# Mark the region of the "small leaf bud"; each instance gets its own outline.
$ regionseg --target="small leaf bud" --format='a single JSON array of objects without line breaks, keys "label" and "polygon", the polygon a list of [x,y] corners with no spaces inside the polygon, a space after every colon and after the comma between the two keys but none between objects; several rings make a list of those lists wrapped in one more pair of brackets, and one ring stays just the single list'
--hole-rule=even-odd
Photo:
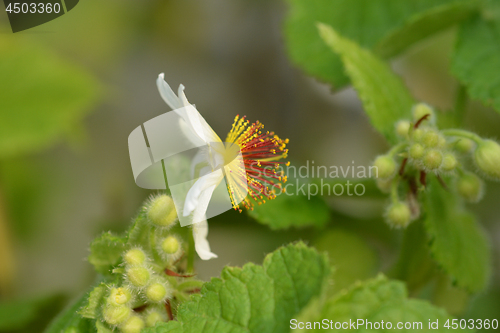
[{"label": "small leaf bud", "polygon": [[132,265],[140,265],[144,263],[146,259],[146,255],[143,250],[142,250],[138,248],[134,248],[129,250],[124,254],[124,259],[127,264]]},{"label": "small leaf bud", "polygon": [[116,306],[109,305],[103,308],[103,317],[106,322],[111,325],[115,326],[120,324],[123,322],[130,316],[131,312],[131,308],[128,307],[124,305]]},{"label": "small leaf bud", "polygon": [[108,303],[114,306],[124,305],[130,301],[132,297],[132,295],[131,291],[127,288],[123,287],[118,287],[120,288],[113,288],[110,290],[110,294],[108,298]]},{"label": "small leaf bud", "polygon": [[127,268],[126,272],[126,276],[128,280],[133,286],[138,287],[143,287],[147,285],[150,279],[151,275],[148,269],[144,267],[140,266],[132,266]]},{"label": "small leaf bud", "polygon": [[460,176],[457,183],[457,190],[460,195],[465,199],[470,202],[474,203],[480,201],[484,193],[484,184],[482,180],[478,176],[471,172],[467,172]]},{"label": "small leaf bud", "polygon": [[409,133],[409,131],[411,124],[409,121],[405,120],[402,120],[396,123],[396,131],[397,135],[403,138],[407,138]]},{"label": "small leaf bud", "polygon": [[441,165],[443,160],[443,155],[440,150],[433,149],[428,151],[425,153],[423,160],[424,167],[430,170],[434,170],[438,169]]},{"label": "small leaf bud", "polygon": [[166,283],[154,282],[147,286],[145,293],[146,296],[149,301],[157,303],[163,301],[167,298],[168,294],[168,288]]},{"label": "small leaf bud", "polygon": [[393,158],[387,155],[384,155],[377,157],[374,163],[374,165],[377,169],[377,171],[378,177],[384,179],[392,177],[395,174],[396,170],[396,164]]},{"label": "small leaf bud", "polygon": [[472,140],[465,138],[461,138],[456,142],[455,147],[456,150],[461,153],[466,154],[472,151],[473,147],[474,147],[474,143]]},{"label": "small leaf bud", "polygon": [[120,325],[120,329],[122,333],[140,333],[141,331],[145,326],[144,320],[140,317],[136,315],[133,315],[127,320],[122,324]]},{"label": "small leaf bud", "polygon": [[443,171],[449,172],[455,170],[458,164],[458,162],[454,154],[450,153],[445,153],[443,157],[442,168]]},{"label": "small leaf bud", "polygon": [[147,213],[148,218],[157,226],[168,227],[173,226],[177,219],[177,214],[174,203],[171,197],[166,195],[160,195],[152,200],[149,206]]},{"label": "small leaf bud", "polygon": [[162,251],[166,253],[167,254],[174,254],[178,252],[180,248],[180,244],[176,237],[172,236],[168,236],[162,241],[161,245]]},{"label": "small leaf bud", "polygon": [[496,180],[500,180],[500,145],[496,142],[492,140],[483,140],[477,147],[474,154],[474,158],[477,165],[485,174],[492,178]]},{"label": "small leaf bud", "polygon": [[423,117],[427,115],[429,115],[430,116],[426,119],[433,122],[435,121],[435,115],[433,109],[428,105],[424,103],[420,103],[416,105],[415,105],[412,111],[414,121],[418,121]]},{"label": "small leaf bud", "polygon": [[409,149],[409,157],[415,160],[418,160],[422,158],[423,157],[425,152],[425,148],[420,144],[418,143],[414,143]]},{"label": "small leaf bud", "polygon": [[398,202],[389,206],[388,210],[386,215],[387,221],[390,225],[396,228],[406,227],[410,223],[411,219],[411,213],[410,209],[407,204],[402,202]]},{"label": "small leaf bud", "polygon": [[145,315],[145,322],[147,327],[154,327],[157,322],[166,322],[167,320],[166,314],[164,308],[162,312],[162,310],[154,308],[148,310]]}]

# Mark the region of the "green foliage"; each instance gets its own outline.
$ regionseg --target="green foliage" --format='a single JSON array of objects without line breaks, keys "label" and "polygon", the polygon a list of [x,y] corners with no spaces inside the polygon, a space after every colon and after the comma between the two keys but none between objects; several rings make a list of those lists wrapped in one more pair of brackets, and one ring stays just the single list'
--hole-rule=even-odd
[{"label": "green foliage", "polygon": [[90,333],[95,332],[95,326],[94,321],[83,317],[77,312],[87,303],[87,293],[78,298],[72,303],[55,318],[46,329],[43,333]]},{"label": "green foliage", "polygon": [[343,37],[330,27],[323,24],[318,25],[321,37],[332,50],[340,55],[345,67],[346,73],[348,74],[362,101],[366,112],[375,128],[386,137],[389,142],[393,143],[397,142],[397,137],[395,132],[394,125],[398,120],[410,116],[410,111],[414,102],[406,88],[402,82],[391,70],[387,65],[367,50],[362,48],[354,42]]},{"label": "green foliage", "polygon": [[[335,297],[322,301],[314,302],[298,317],[298,321],[307,322],[321,322],[322,319],[327,318],[336,322],[348,322],[360,319],[372,322],[379,322],[392,323],[392,329],[380,329],[376,331],[387,332],[394,331],[398,322],[421,322],[424,332],[428,327],[428,320],[434,321],[439,320],[440,326],[435,332],[449,332],[442,326],[449,317],[444,310],[435,307],[426,301],[414,299],[408,299],[405,286],[402,282],[389,280],[382,275],[376,278],[362,283],[357,283],[348,290],[339,294]],[[369,331],[363,326],[353,330],[359,332]],[[297,330],[298,332],[307,331],[323,331],[320,329],[315,330]],[[329,331],[344,331],[333,328]],[[415,328],[414,332],[420,330]]]},{"label": "green foliage", "polygon": [[181,305],[178,311],[178,321],[158,324],[154,329],[146,329],[146,333],[161,332],[178,332],[191,333],[216,332],[220,333],[229,332],[271,332],[276,333],[289,331],[289,320],[301,310],[314,296],[319,296],[326,284],[329,273],[329,266],[325,256],[299,242],[299,243],[280,248],[266,257],[262,266],[258,266],[250,263],[241,268],[231,267],[226,267],[221,274],[221,278],[214,278],[202,288],[201,295],[192,296],[191,300]]},{"label": "green foliage", "polygon": [[500,112],[500,94],[499,77],[494,69],[499,68],[500,64],[500,20],[490,20],[488,21],[477,15],[462,25],[459,31],[458,38],[452,58],[452,71],[462,83],[466,86],[468,94],[473,98],[481,101],[487,105],[490,105]]},{"label": "green foliage", "polygon": [[12,332],[10,333],[32,332],[44,327],[55,313],[61,308],[63,299],[62,295],[52,295],[50,296],[40,297],[22,300],[0,302],[0,332]]},{"label": "green foliage", "polygon": [[75,129],[84,116],[88,114],[98,95],[99,85],[97,81],[83,70],[57,56],[53,52],[34,42],[16,35],[19,38],[3,37],[0,41],[0,89],[2,96],[0,103],[0,158],[41,150]]},{"label": "green foliage", "polygon": [[472,292],[483,290],[488,280],[490,272],[490,253],[487,239],[473,215],[465,211],[455,196],[447,191],[435,181],[430,184],[425,203],[425,207],[427,215],[425,219],[425,227],[431,242],[430,249],[435,260],[452,278],[457,285]]},{"label": "green foliage", "polygon": [[257,220],[261,224],[267,225],[273,230],[286,229],[292,227],[305,227],[310,226],[323,227],[329,220],[330,216],[328,206],[322,198],[318,196],[311,196],[309,200],[306,196],[294,194],[290,195],[283,193],[274,199],[266,201],[264,205],[256,205],[253,210],[248,212],[250,216]]},{"label": "green foliage", "polygon": [[99,318],[99,311],[106,293],[107,293],[108,289],[104,283],[102,283],[95,287],[89,294],[87,303],[81,308],[79,312],[81,316],[86,318],[95,319]]},{"label": "green foliage", "polygon": [[286,23],[285,30],[288,52],[292,60],[301,67],[309,74],[327,82],[338,88],[348,83],[348,79],[344,74],[342,63],[337,55],[331,53],[318,36],[314,26],[319,22],[332,26],[338,33],[368,48],[375,48],[380,55],[387,56],[392,56],[402,51],[413,43],[441,30],[464,19],[472,11],[471,1],[449,0],[303,0],[288,0],[290,8]]},{"label": "green foliage", "polygon": [[124,238],[113,235],[109,232],[106,232],[92,242],[90,246],[90,250],[91,252],[87,260],[95,267],[96,271],[104,275],[111,275],[111,269],[121,261],[121,256],[127,246]]}]

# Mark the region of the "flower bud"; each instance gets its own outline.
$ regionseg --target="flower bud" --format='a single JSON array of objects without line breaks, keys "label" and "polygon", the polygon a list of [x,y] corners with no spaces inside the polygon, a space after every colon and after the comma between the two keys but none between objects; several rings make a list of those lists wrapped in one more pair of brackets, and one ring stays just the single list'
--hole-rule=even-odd
[{"label": "flower bud", "polygon": [[119,326],[122,333],[140,333],[141,331],[145,326],[144,320],[140,317],[136,315],[133,315],[127,320]]},{"label": "flower bud", "polygon": [[144,267],[140,266],[132,266],[126,269],[126,276],[128,280],[133,286],[138,287],[143,287],[147,285],[150,279],[151,275],[148,269]]},{"label": "flower bud", "polygon": [[177,213],[172,198],[166,195],[160,195],[152,200],[149,206],[147,214],[148,218],[157,226],[170,227],[176,222],[177,218]]},{"label": "flower bud", "polygon": [[474,158],[477,165],[485,174],[492,178],[496,180],[500,180],[500,145],[496,142],[492,140],[483,140],[477,147],[474,154]]},{"label": "flower bud", "polygon": [[430,116],[426,119],[433,122],[435,121],[435,115],[433,109],[428,105],[424,103],[420,103],[416,105],[415,105],[412,111],[414,121],[418,121],[423,117],[427,115],[429,115]]},{"label": "flower bud", "polygon": [[462,138],[458,140],[455,145],[455,149],[459,152],[464,154],[468,153],[472,150],[474,146],[474,142],[471,140],[466,138]]},{"label": "flower bud", "polygon": [[386,179],[377,178],[376,180],[376,184],[380,191],[383,193],[389,194],[391,190],[392,184],[393,179],[390,178]]},{"label": "flower bud", "polygon": [[132,297],[131,291],[128,289],[124,287],[120,287],[118,288],[112,288],[110,292],[110,296],[108,298],[108,303],[114,306],[124,305],[130,301]]},{"label": "flower bud", "polygon": [[165,314],[165,309],[162,310],[154,308],[149,310],[148,310],[146,314],[145,315],[145,322],[147,327],[154,327],[157,322],[163,322],[167,321],[167,318]]},{"label": "flower bud", "polygon": [[118,325],[125,321],[130,315],[132,311],[130,310],[132,309],[124,305],[116,306],[109,305],[103,308],[103,317],[106,322],[111,325]]},{"label": "flower bud", "polygon": [[164,253],[169,254],[173,254],[177,253],[180,248],[180,244],[176,237],[172,236],[168,236],[162,241],[161,246],[161,248]]},{"label": "flower bud", "polygon": [[396,123],[396,131],[397,135],[403,138],[407,138],[409,133],[409,131],[411,124],[409,121],[405,120],[402,120]]},{"label": "flower bud", "polygon": [[425,147],[432,148],[437,147],[440,143],[440,137],[439,133],[433,130],[429,130],[424,132],[422,139],[422,143]]},{"label": "flower bud", "polygon": [[424,131],[422,129],[418,128],[412,131],[412,135],[411,139],[415,142],[421,142],[424,135]]},{"label": "flower bud", "polygon": [[148,300],[156,303],[164,301],[167,298],[168,294],[168,288],[166,283],[154,282],[153,281],[146,289],[145,294]]},{"label": "flower bud", "polygon": [[460,195],[465,199],[470,202],[474,203],[480,201],[484,193],[484,184],[482,180],[478,176],[471,172],[467,172],[460,176],[457,183],[457,190]]},{"label": "flower bud", "polygon": [[423,157],[425,152],[425,148],[420,144],[418,143],[414,143],[409,149],[409,157],[415,160],[418,160],[422,158]]},{"label": "flower bud", "polygon": [[140,265],[144,263],[146,259],[146,255],[143,250],[142,250],[138,248],[134,248],[127,251],[124,255],[124,259],[127,264],[132,265]]},{"label": "flower bud", "polygon": [[396,228],[406,227],[410,223],[411,219],[411,213],[410,209],[407,204],[402,202],[398,202],[393,204],[388,208],[386,216],[388,224]]},{"label": "flower bud", "polygon": [[458,164],[458,162],[454,154],[450,153],[444,153],[442,165],[441,167],[443,171],[449,172],[455,170],[455,169]]},{"label": "flower bud", "polygon": [[425,153],[423,160],[424,167],[430,170],[436,170],[441,166],[443,159],[443,155],[440,150],[433,149],[428,151]]},{"label": "flower bud", "polygon": [[396,164],[393,158],[387,155],[384,155],[377,157],[374,163],[374,165],[377,169],[377,171],[378,177],[384,179],[392,177],[395,174],[396,170]]}]

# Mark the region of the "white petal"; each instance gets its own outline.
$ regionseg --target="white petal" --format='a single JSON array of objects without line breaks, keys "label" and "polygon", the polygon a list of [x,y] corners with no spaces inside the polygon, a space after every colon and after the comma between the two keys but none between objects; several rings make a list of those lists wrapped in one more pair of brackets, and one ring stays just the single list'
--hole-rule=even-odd
[{"label": "white petal", "polygon": [[193,234],[195,245],[195,249],[197,253],[202,260],[208,260],[213,258],[217,258],[217,255],[211,252],[209,243],[207,239],[208,231],[208,224],[206,220],[202,221],[193,225]]},{"label": "white petal", "polygon": [[[221,182],[223,178],[223,174],[221,168],[211,173],[201,177],[197,180],[189,190],[186,196],[183,211],[183,215],[187,216],[193,212],[196,207],[200,205],[200,199],[202,194],[204,194],[202,199],[206,200],[206,196],[209,195],[208,200],[209,200],[216,186]],[[206,206],[203,213],[203,215],[206,211]]]},{"label": "white petal", "polygon": [[175,95],[175,94],[168,84],[164,79],[164,73],[161,73],[158,77],[156,83],[157,81],[157,86],[161,96],[164,100],[173,110],[176,109],[183,107],[183,105],[181,99]]}]

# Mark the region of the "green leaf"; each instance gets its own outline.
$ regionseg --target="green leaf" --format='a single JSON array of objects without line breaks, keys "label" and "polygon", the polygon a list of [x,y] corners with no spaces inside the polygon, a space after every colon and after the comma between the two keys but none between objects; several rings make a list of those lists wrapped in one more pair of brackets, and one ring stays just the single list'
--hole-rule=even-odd
[{"label": "green leaf", "polygon": [[46,329],[43,333],[89,333],[96,332],[95,327],[94,321],[86,318],[82,318],[78,312],[87,302],[88,294],[86,293],[71,304],[56,317]]},{"label": "green leaf", "polygon": [[127,246],[125,239],[114,235],[109,232],[105,232],[91,243],[90,248],[90,253],[88,260],[95,268],[97,272],[104,274],[109,276],[113,267],[119,264],[121,260],[121,257]]},{"label": "green leaf", "polygon": [[355,41],[364,47],[371,48],[376,47],[382,55],[391,56],[402,51],[411,44],[463,19],[468,11],[467,7],[470,1],[454,0],[303,0],[288,0],[289,10],[285,25],[285,34],[288,52],[293,62],[303,68],[307,73],[331,84],[336,88],[346,85],[349,81],[344,74],[342,63],[337,55],[330,52],[320,39],[314,26],[318,21],[331,26],[342,35]]},{"label": "green leaf", "polygon": [[[407,298],[405,286],[402,282],[389,280],[382,275],[374,279],[352,286],[349,290],[323,302],[310,303],[316,308],[307,307],[297,320],[304,322],[321,322],[325,317],[333,321],[333,328],[328,331],[342,332],[346,329],[335,329],[335,323],[364,321],[362,325],[355,327],[350,331],[361,332],[373,331],[366,328],[366,322],[379,322],[384,321],[386,328],[389,321],[392,325],[392,329],[377,329],[376,332],[393,332],[398,322],[420,322],[422,326],[418,329],[414,327],[413,331],[427,331],[429,320],[434,321],[439,320],[439,328],[432,332],[449,332],[442,326],[449,317],[444,310],[437,308],[425,301]],[[293,330],[297,332],[324,331],[321,329],[305,330]]]},{"label": "green leaf", "polygon": [[435,260],[451,277],[457,285],[471,292],[481,291],[486,285],[490,275],[490,252],[488,239],[478,224],[474,215],[464,211],[460,203],[454,195],[443,188],[437,181],[433,181],[429,186],[425,201],[426,216],[425,221],[425,227],[431,242],[430,249]]},{"label": "green leaf", "polygon": [[99,318],[99,312],[100,308],[103,303],[104,298],[108,289],[104,283],[97,286],[91,291],[89,295],[87,304],[85,304],[83,308],[80,309],[79,314],[83,317],[93,319]]},{"label": "green leaf", "polygon": [[65,61],[41,45],[21,36],[9,37],[5,35],[0,40],[0,90],[2,94],[0,101],[0,158],[37,151],[49,146],[62,137],[70,133],[91,110],[96,100],[100,88],[98,82],[84,70],[72,64]]},{"label": "green leaf", "polygon": [[383,58],[387,58],[399,54],[413,44],[444,29],[463,21],[477,11],[477,1],[457,1],[430,8],[424,12],[418,13],[409,18],[403,26],[399,27],[384,37],[374,48],[374,52]]},{"label": "green leaf", "polygon": [[335,269],[333,275],[334,284],[328,292],[332,295],[349,286],[359,280],[365,280],[375,275],[376,270],[378,266],[378,259],[373,249],[361,238],[355,233],[340,229],[331,229],[322,235],[319,239],[314,242],[314,247],[320,252],[327,251],[331,264]]},{"label": "green leaf", "polygon": [[340,55],[346,70],[363,103],[366,112],[375,128],[386,137],[389,142],[394,144],[398,140],[395,132],[394,125],[400,119],[410,117],[412,107],[414,102],[407,89],[399,78],[389,67],[389,66],[367,50],[362,48],[354,42],[340,36],[337,32],[327,25],[322,24],[318,24],[319,31],[321,36],[326,43],[332,50]]},{"label": "green leaf", "polygon": [[63,296],[59,295],[52,295],[50,296],[46,296],[22,300],[8,301],[0,302],[0,332],[20,332],[29,331],[34,328],[40,328],[45,326],[49,320],[62,305]]},{"label": "green leaf", "polygon": [[487,21],[476,15],[461,26],[453,55],[451,65],[453,74],[466,86],[468,93],[472,98],[480,100],[485,104],[493,107],[500,113],[500,78],[497,74],[496,69],[500,67],[500,20]]},{"label": "green leaf", "polygon": [[[277,196],[274,200],[269,200],[264,204],[255,206],[253,210],[248,211],[249,215],[262,224],[267,225],[273,230],[286,229],[292,227],[306,227],[310,226],[323,227],[330,219],[329,207],[321,197],[317,196],[310,196],[310,198],[300,194],[294,193],[285,193]],[[306,192],[308,185],[304,184]]]},{"label": "green leaf", "polygon": [[146,333],[174,332],[195,333],[212,332],[223,333],[228,332],[235,333],[239,332],[280,333],[289,331],[289,320],[301,310],[314,296],[319,296],[326,284],[329,273],[329,266],[326,256],[318,254],[314,249],[309,248],[301,242],[280,248],[266,257],[262,266],[258,266],[251,263],[247,264],[242,268],[226,267],[221,274],[221,278],[214,278],[202,288],[201,295],[195,295],[187,302],[179,306],[178,313],[178,321],[159,324],[153,329],[146,329]]}]

